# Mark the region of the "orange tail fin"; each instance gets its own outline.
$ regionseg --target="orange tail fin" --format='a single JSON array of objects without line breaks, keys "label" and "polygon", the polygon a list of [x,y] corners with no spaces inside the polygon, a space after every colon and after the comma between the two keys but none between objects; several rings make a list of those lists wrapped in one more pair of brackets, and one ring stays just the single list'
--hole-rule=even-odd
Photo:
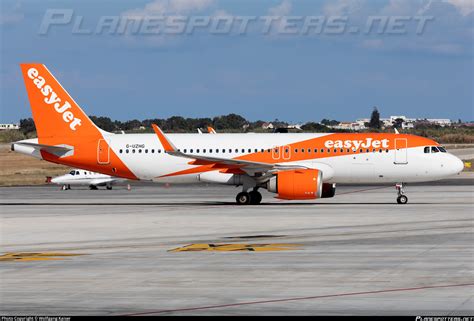
[{"label": "orange tail fin", "polygon": [[54,77],[44,65],[33,63],[26,63],[21,65],[23,75],[37,131],[38,138],[40,143],[51,144],[67,143],[63,140],[74,141],[79,137],[100,135],[101,131],[89,118],[67,92]]},{"label": "orange tail fin", "polygon": [[[96,126],[54,77],[44,65],[35,63],[24,63],[21,67],[28,95],[37,132],[39,146],[45,146],[49,148],[41,148],[41,157],[48,161],[111,175],[132,179],[137,179],[110,146],[110,140],[113,135],[102,130]],[[63,146],[74,152],[60,155],[48,151],[56,146]]]}]

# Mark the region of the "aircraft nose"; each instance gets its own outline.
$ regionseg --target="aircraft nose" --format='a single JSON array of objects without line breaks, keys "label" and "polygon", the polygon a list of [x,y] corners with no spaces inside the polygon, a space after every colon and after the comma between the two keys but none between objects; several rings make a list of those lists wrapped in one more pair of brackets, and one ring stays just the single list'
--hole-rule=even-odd
[{"label": "aircraft nose", "polygon": [[453,156],[451,161],[451,165],[450,167],[452,170],[454,175],[455,174],[459,174],[464,168],[464,163],[462,160],[455,156]]}]

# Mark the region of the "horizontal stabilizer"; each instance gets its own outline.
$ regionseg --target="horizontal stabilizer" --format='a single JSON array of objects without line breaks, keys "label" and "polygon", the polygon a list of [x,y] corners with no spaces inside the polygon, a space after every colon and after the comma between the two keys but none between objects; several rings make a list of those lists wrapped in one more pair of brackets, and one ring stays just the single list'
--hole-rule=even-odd
[{"label": "horizontal stabilizer", "polygon": [[74,149],[74,148],[70,146],[58,145],[59,146],[51,145],[40,144],[29,142],[24,142],[20,141],[12,144],[12,150],[15,150],[16,146],[23,146],[30,147],[34,149],[39,152],[42,151],[55,155],[59,157],[69,156],[73,155]]}]

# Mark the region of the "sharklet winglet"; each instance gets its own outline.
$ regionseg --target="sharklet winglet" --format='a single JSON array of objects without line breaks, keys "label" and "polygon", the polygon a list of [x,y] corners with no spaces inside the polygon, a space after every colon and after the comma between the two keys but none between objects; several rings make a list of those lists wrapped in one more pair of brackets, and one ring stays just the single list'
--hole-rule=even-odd
[{"label": "sharklet winglet", "polygon": [[177,152],[177,148],[171,143],[162,131],[156,124],[152,124],[152,127],[161,143],[166,153],[167,152],[168,153]]}]

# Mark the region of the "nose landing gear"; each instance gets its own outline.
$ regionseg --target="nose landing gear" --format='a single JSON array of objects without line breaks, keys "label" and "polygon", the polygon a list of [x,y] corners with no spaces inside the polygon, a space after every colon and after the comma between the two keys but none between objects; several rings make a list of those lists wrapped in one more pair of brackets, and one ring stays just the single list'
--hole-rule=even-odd
[{"label": "nose landing gear", "polygon": [[404,184],[402,183],[398,183],[400,184],[396,184],[397,194],[398,192],[397,203],[400,204],[406,204],[408,201],[408,199],[406,195],[404,195]]}]

